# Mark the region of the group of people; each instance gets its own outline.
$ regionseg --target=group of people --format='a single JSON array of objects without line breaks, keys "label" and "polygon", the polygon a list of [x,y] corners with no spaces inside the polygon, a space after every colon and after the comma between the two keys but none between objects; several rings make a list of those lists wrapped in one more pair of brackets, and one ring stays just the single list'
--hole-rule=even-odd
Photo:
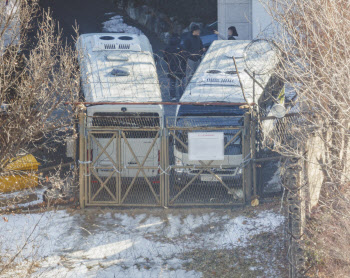
[{"label": "group of people", "polygon": [[[168,76],[170,83],[169,93],[172,101],[177,101],[176,94],[176,88],[179,87],[179,97],[181,98],[185,85],[188,84],[201,61],[202,55],[208,50],[203,45],[203,43],[200,37],[200,29],[198,25],[194,25],[191,27],[190,34],[184,40],[183,47],[181,44],[181,39],[179,35],[174,33],[170,36],[169,42],[164,52],[164,59],[168,67]],[[228,40],[235,40],[235,38],[238,34],[235,27],[233,26],[228,28]],[[221,39],[227,39],[215,30],[213,32],[218,35]]]}]

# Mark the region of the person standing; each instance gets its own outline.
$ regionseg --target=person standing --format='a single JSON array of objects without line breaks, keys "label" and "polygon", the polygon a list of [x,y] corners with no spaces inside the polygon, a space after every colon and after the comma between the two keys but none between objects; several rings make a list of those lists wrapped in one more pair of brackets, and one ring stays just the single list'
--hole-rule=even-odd
[{"label": "person standing", "polygon": [[[236,28],[234,26],[230,26],[228,29],[228,35],[227,40],[236,40],[236,38],[234,38],[238,36],[238,34]],[[222,35],[216,30],[214,30],[214,33],[220,38],[224,40],[227,39]]]},{"label": "person standing", "polygon": [[176,94],[176,88],[179,87],[179,91],[180,99],[183,92],[184,83],[183,78],[185,77],[186,69],[186,61],[183,55],[183,50],[180,45],[181,40],[178,34],[172,34],[169,40],[168,46],[164,49],[164,60],[167,64],[168,70],[168,77],[170,82],[170,86],[169,90],[171,101],[177,101]]},{"label": "person standing", "polygon": [[187,57],[186,78],[186,83],[188,84],[193,75],[200,63],[202,54],[207,50],[203,47],[202,39],[201,41],[200,34],[200,29],[198,25],[193,25],[191,28],[191,32],[189,36],[184,40],[184,49]]}]

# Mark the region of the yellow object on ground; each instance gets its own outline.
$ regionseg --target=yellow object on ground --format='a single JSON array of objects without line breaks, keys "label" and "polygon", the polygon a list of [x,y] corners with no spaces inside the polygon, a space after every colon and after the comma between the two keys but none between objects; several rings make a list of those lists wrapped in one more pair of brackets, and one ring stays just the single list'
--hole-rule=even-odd
[{"label": "yellow object on ground", "polygon": [[259,200],[256,198],[251,201],[251,206],[253,206],[254,207],[259,205]]},{"label": "yellow object on ground", "polygon": [[4,176],[0,176],[0,192],[5,193],[3,192],[8,192],[20,190],[28,188],[36,187],[38,184],[38,176],[37,172],[38,170],[38,166],[40,165],[33,155],[26,155],[19,158],[15,158],[4,168],[13,173]]}]

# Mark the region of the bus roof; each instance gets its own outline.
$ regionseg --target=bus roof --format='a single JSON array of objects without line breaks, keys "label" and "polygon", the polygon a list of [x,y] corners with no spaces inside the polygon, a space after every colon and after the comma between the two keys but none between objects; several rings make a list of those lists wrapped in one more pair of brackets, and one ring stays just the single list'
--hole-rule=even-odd
[{"label": "bus roof", "polygon": [[[239,81],[234,63],[232,57],[234,56],[236,60],[238,71],[240,76],[248,103],[253,103],[253,81],[244,70],[246,67],[243,56],[246,48],[251,41],[237,40],[218,40],[213,42],[186,88],[180,102],[219,102],[242,103],[246,103]],[[256,79],[265,87],[271,76],[270,74],[256,75]],[[255,85],[255,102],[259,99],[264,91],[257,85]],[[263,62],[256,58],[256,63]],[[267,61],[265,56],[264,62]]]},{"label": "bus roof", "polygon": [[101,33],[97,34],[87,34],[81,35],[77,44],[77,48],[79,52],[79,58],[82,86],[83,93],[87,102],[161,102],[162,100],[156,68],[153,56],[152,48],[146,36],[142,35],[119,33]]}]

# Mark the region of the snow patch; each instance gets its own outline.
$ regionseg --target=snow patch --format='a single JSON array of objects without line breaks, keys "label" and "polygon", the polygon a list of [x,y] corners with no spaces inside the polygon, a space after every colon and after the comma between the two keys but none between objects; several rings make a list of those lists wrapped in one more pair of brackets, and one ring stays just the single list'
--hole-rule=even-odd
[{"label": "snow patch", "polygon": [[201,273],[183,270],[183,264],[188,261],[181,259],[181,254],[197,249],[215,250],[242,246],[246,246],[252,236],[265,232],[272,232],[283,223],[284,217],[271,211],[262,212],[252,218],[241,216],[233,218],[217,213],[205,213],[198,215],[177,215],[169,214],[161,218],[147,214],[131,215],[126,213],[86,214],[79,214],[71,215],[64,211],[27,214],[8,215],[8,222],[0,221],[0,247],[2,254],[7,254],[8,260],[25,242],[29,242],[16,262],[20,265],[25,263],[25,258],[30,258],[34,254],[41,263],[40,267],[31,277],[174,277],[202,277]]},{"label": "snow patch", "polygon": [[132,26],[127,25],[129,24],[124,23],[123,16],[117,15],[115,15],[108,20],[102,23],[103,27],[103,29],[102,27],[103,32],[120,33],[129,33],[139,35],[143,33],[137,28]]}]

